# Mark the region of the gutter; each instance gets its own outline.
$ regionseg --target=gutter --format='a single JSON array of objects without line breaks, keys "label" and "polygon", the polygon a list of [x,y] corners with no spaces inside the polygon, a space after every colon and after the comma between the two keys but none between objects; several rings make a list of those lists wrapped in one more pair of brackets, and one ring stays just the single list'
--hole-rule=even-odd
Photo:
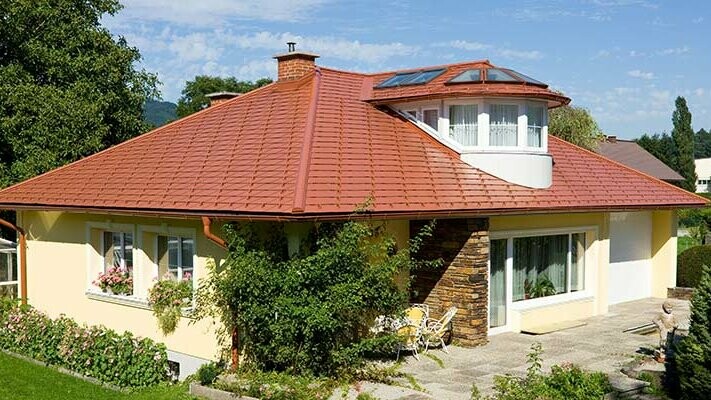
[{"label": "gutter", "polygon": [[211,218],[204,216],[202,217],[203,229],[203,233],[206,238],[225,250],[227,249],[227,243],[221,238],[211,232]]},{"label": "gutter", "polygon": [[18,245],[20,252],[19,256],[20,264],[20,293],[21,303],[26,306],[27,302],[27,281],[26,244],[26,235],[25,230],[18,226],[0,218],[0,224],[17,232],[19,236],[19,241]]}]

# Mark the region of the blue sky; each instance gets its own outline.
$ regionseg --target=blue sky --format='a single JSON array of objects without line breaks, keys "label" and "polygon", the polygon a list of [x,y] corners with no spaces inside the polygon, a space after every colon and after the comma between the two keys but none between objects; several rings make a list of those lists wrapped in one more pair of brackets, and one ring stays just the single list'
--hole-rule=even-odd
[{"label": "blue sky", "polygon": [[276,65],[272,55],[285,51],[287,40],[297,41],[297,49],[317,52],[320,65],[366,72],[487,58],[495,64],[512,68],[545,82],[572,98],[574,104],[589,108],[605,132],[626,138],[671,130],[671,117],[676,96],[685,96],[693,115],[693,127],[711,129],[711,1],[636,0],[432,1],[244,0],[122,0],[125,7],[120,13],[102,21],[115,34],[122,35],[143,54],[143,67],[159,75],[164,100],[176,101],[185,82],[198,74],[229,76],[249,80],[276,75]]}]

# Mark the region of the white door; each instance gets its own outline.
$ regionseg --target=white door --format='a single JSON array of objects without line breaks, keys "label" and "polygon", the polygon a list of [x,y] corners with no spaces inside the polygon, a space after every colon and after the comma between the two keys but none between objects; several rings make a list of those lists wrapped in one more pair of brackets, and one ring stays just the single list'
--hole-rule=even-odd
[{"label": "white door", "polygon": [[652,228],[651,214],[647,212],[622,212],[610,214],[610,254],[608,296],[608,302],[611,304],[651,297],[652,267],[651,262]]}]

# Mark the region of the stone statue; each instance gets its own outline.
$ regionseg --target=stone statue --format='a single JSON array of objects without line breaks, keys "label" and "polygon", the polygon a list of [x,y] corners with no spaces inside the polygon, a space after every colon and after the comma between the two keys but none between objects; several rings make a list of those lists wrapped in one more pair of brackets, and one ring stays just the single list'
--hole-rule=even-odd
[{"label": "stone statue", "polygon": [[652,321],[656,326],[659,331],[660,345],[659,343],[660,349],[655,352],[655,357],[659,362],[663,362],[666,356],[669,343],[669,337],[673,338],[674,333],[679,324],[677,319],[673,314],[673,304],[669,301],[665,301],[662,306],[662,311]]}]

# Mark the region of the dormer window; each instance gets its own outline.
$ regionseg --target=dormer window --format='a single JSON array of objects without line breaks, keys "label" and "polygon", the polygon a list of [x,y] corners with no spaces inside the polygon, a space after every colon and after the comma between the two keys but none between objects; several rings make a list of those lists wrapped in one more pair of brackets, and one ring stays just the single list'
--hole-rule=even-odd
[{"label": "dormer window", "polygon": [[422,117],[423,122],[431,127],[435,130],[438,130],[439,111],[435,108],[431,109],[423,109],[423,119]]},{"label": "dormer window", "polygon": [[518,106],[505,104],[493,104],[489,106],[490,111],[489,146],[517,146],[518,142]]},{"label": "dormer window", "polygon": [[542,143],[542,134],[546,109],[542,106],[536,105],[528,105],[527,110],[528,129],[527,130],[527,143],[529,147],[541,147]]},{"label": "dormer window", "polygon": [[449,106],[449,133],[451,138],[464,146],[476,146],[478,142],[478,106],[475,104],[464,104],[460,105],[453,105]]}]

